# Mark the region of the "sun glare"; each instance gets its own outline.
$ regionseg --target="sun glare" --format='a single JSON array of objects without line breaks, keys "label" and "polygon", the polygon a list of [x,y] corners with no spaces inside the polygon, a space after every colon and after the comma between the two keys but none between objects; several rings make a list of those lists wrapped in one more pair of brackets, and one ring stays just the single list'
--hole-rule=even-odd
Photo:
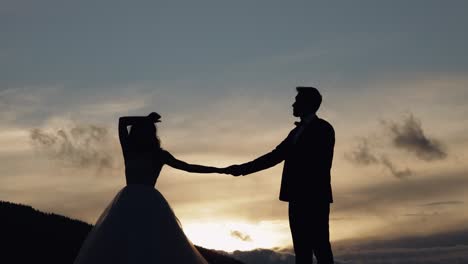
[{"label": "sun glare", "polygon": [[207,248],[232,252],[236,250],[246,251],[258,248],[268,248],[283,247],[290,244],[289,232],[287,222],[281,221],[273,222],[261,222],[257,223],[237,222],[221,222],[199,223],[188,223],[183,225],[184,231],[188,237],[194,244]]}]

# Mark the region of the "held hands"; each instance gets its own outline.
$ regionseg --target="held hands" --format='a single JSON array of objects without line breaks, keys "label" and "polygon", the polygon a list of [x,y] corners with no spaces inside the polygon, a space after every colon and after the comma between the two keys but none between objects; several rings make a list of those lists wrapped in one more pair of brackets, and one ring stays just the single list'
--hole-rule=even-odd
[{"label": "held hands", "polygon": [[221,173],[228,174],[230,174],[236,177],[239,176],[243,175],[245,173],[244,168],[240,165],[231,165],[231,166],[224,168]]}]

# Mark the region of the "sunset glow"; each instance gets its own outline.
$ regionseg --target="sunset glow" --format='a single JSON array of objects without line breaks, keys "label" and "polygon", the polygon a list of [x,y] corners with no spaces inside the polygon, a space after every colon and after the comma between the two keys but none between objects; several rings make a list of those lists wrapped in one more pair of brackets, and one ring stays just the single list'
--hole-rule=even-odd
[{"label": "sunset glow", "polygon": [[[468,1],[399,0],[389,1],[237,1],[127,1],[117,4],[113,1],[4,0],[0,5],[0,200],[29,205],[39,210],[63,215],[93,224],[116,194],[125,186],[125,170],[117,127],[120,116],[146,115],[154,111],[162,115],[157,132],[163,148],[186,163],[223,167],[248,162],[271,151],[295,128],[292,107],[298,86],[315,86],[322,93],[323,101],[317,115],[334,126],[336,139],[331,177],[334,201],[330,215],[330,239],[337,248],[337,263],[362,263],[376,259],[389,259],[395,263],[468,263],[468,87],[468,15]],[[292,253],[287,204],[279,199],[283,162],[274,167],[242,177],[220,174],[191,173],[164,166],[154,187],[165,197],[192,242],[203,247],[228,251],[274,248],[275,253]],[[414,255],[410,262],[402,260],[406,253]],[[379,244],[372,241],[392,241]]]},{"label": "sunset glow", "polygon": [[222,250],[230,252],[237,250],[241,250],[245,251],[260,248],[271,248],[278,247],[278,245],[287,245],[290,239],[286,237],[287,233],[285,229],[289,227],[287,222],[273,223],[264,222],[257,224],[251,224],[241,221],[234,221],[232,222],[206,223],[199,223],[187,224],[183,226],[185,232],[193,243],[204,247]]}]

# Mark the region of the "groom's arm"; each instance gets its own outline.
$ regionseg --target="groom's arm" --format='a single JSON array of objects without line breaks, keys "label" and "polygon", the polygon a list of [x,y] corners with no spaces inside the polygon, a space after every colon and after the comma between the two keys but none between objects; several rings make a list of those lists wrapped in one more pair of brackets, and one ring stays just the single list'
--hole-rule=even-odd
[{"label": "groom's arm", "polygon": [[245,175],[257,172],[274,166],[283,161],[285,158],[288,146],[288,138],[284,139],[275,149],[270,152],[266,154],[261,156],[254,160],[243,164],[233,166],[234,168],[233,170],[234,174],[241,175],[239,174]]}]

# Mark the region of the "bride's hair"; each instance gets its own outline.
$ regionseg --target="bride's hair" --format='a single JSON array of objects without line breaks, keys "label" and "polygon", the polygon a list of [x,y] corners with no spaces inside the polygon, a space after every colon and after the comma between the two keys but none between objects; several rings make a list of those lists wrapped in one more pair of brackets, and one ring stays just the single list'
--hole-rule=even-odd
[{"label": "bride's hair", "polygon": [[159,138],[157,135],[157,128],[155,124],[151,122],[141,122],[131,126],[129,135],[128,139],[130,144],[130,149],[134,151],[142,151],[144,152],[161,150],[161,143]]}]

